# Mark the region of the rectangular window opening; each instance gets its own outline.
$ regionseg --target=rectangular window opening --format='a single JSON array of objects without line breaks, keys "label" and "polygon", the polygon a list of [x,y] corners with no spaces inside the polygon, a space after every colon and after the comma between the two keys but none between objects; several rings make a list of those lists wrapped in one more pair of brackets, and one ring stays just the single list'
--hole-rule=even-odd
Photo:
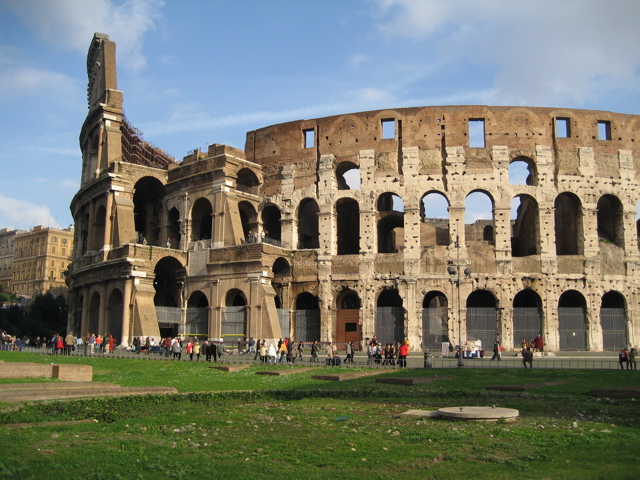
[{"label": "rectangular window opening", "polygon": [[484,148],[486,144],[485,143],[485,119],[469,119],[468,123],[469,135],[469,147],[474,148]]},{"label": "rectangular window opening", "polygon": [[396,130],[395,119],[382,119],[382,139],[392,139],[396,138]]},{"label": "rectangular window opening", "polygon": [[555,134],[556,138],[570,138],[570,122],[569,118],[556,118],[555,125]]},{"label": "rectangular window opening", "polygon": [[313,129],[305,129],[304,131],[303,129],[304,139],[304,148],[313,148],[315,145],[315,130]]},{"label": "rectangular window opening", "polygon": [[611,125],[610,121],[599,121],[597,122],[598,130],[598,140],[607,140],[605,141],[611,140]]}]

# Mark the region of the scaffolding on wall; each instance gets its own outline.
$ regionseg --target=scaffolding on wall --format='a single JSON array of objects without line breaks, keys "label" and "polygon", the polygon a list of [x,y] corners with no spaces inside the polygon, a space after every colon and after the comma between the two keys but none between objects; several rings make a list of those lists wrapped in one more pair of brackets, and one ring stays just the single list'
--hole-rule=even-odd
[{"label": "scaffolding on wall", "polygon": [[143,140],[141,132],[130,124],[124,115],[121,128],[122,136],[122,158],[124,162],[164,169],[166,170],[170,164],[175,164],[176,160],[165,153],[162,149],[158,148]]}]

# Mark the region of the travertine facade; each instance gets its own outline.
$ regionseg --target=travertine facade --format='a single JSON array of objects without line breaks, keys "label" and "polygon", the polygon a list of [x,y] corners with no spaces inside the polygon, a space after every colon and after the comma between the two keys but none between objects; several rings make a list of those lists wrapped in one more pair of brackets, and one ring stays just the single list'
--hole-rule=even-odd
[{"label": "travertine facade", "polygon": [[[548,350],[611,350],[638,343],[638,238],[635,217],[639,193],[640,155],[635,141],[640,128],[640,117],[609,112],[543,108],[470,106],[422,107],[356,113],[270,126],[248,133],[244,151],[214,143],[206,152],[195,151],[178,163],[143,141],[124,119],[115,73],[115,43],[97,34],[88,53],[89,112],[80,136],[83,158],[82,186],[71,205],[76,225],[76,246],[69,283],[72,293],[69,326],[74,331],[113,332],[124,345],[134,336],[188,334],[232,338],[242,337],[359,342],[375,334],[383,342],[408,339],[413,349],[439,349],[442,341],[482,341],[484,346],[499,338],[507,349],[519,348],[522,339],[542,334]],[[493,206],[482,220],[465,225],[465,212],[474,210],[469,194],[482,192]],[[443,201],[449,213],[443,217],[431,208],[433,199]]]},{"label": "travertine facade", "polygon": [[12,287],[12,274],[14,258],[15,241],[17,234],[25,232],[21,230],[11,230],[7,228],[2,228],[0,231],[0,284],[2,287],[2,291],[6,293],[16,293]]}]

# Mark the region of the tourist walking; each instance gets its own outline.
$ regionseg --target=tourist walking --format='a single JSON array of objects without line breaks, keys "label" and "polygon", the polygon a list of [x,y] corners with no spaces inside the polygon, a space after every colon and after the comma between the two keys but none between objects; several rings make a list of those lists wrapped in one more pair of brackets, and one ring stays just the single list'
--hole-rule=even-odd
[{"label": "tourist walking", "polygon": [[628,367],[629,369],[629,366],[631,370],[637,370],[636,357],[636,350],[635,348],[631,348],[628,355],[629,356]]},{"label": "tourist walking", "polygon": [[492,361],[497,358],[498,361],[501,361],[501,347],[499,341],[496,340],[494,343],[493,350],[493,355],[491,359]]},{"label": "tourist walking", "polygon": [[529,368],[532,369],[533,352],[532,352],[530,347],[526,347],[526,349],[522,352],[523,357],[522,361],[524,368],[527,368],[527,363],[529,364]]}]

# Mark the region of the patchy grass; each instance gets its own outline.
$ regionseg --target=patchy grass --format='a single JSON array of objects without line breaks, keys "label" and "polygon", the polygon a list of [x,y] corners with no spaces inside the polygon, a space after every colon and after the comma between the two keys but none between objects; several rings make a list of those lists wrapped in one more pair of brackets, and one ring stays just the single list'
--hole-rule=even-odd
[{"label": "patchy grass", "polygon": [[[212,369],[203,363],[71,357],[58,357],[52,361],[94,365],[94,380],[118,383],[123,386],[174,386],[182,394],[174,395],[45,402],[0,411],[0,478],[59,479],[62,471],[86,479],[232,477],[251,479],[298,477],[309,479],[447,479],[453,476],[500,479],[563,479],[634,478],[640,463],[635,447],[640,441],[640,402],[633,399],[596,399],[586,394],[592,389],[640,384],[637,372],[561,370],[480,369],[412,370],[381,373],[386,376],[431,376],[437,380],[411,386],[376,384],[374,375],[341,382],[313,381],[312,375],[337,371],[327,367],[285,376],[256,376],[255,371],[290,367],[252,367],[232,374]],[[518,409],[521,415],[515,423],[467,423],[433,419],[405,419],[397,416],[404,411],[458,405],[494,405]],[[548,385],[522,392],[489,391],[485,386],[544,382]],[[0,360],[53,362],[45,356],[1,352]]]}]

